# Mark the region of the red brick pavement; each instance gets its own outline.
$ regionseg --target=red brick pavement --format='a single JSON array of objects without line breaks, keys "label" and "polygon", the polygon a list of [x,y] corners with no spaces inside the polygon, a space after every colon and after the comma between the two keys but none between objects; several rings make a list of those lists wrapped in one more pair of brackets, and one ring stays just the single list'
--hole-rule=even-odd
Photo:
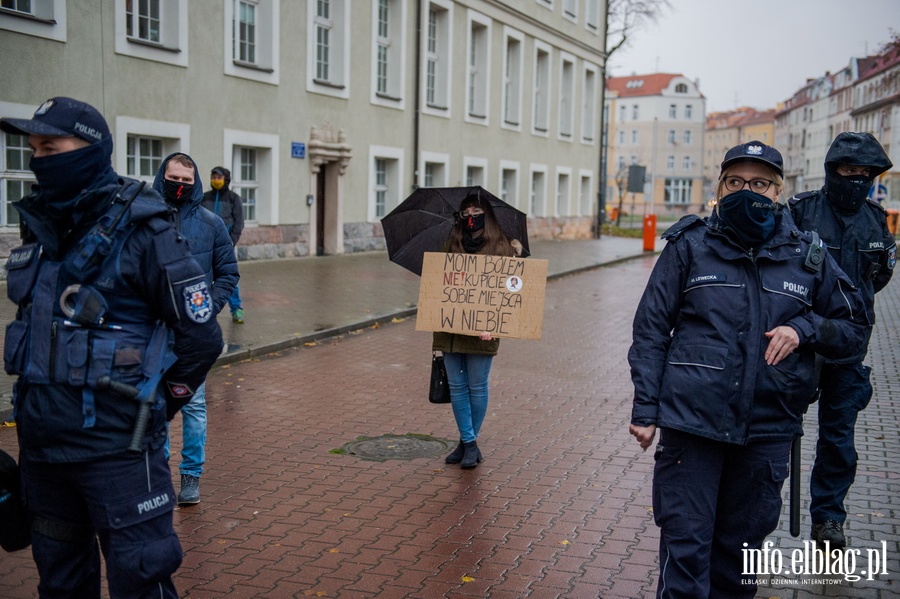
[{"label": "red brick pavement", "polygon": [[[175,583],[186,598],[316,597],[349,598],[630,598],[654,595],[658,533],[650,510],[651,452],[643,453],[627,433],[632,391],[626,360],[633,311],[654,261],[649,257],[548,283],[542,341],[504,340],[492,371],[491,403],[480,441],[486,461],[471,472],[444,465],[441,457],[377,462],[329,452],[360,436],[417,433],[453,440],[456,434],[449,406],[426,403],[431,336],[415,331],[412,319],[217,369],[208,379],[209,431],[207,472],[202,479],[203,503],[176,511],[175,520],[186,554]],[[893,340],[873,342],[873,349],[893,357],[895,379],[877,382],[877,406],[863,424],[867,452],[853,496],[851,530],[855,545],[888,539],[892,573],[887,579],[834,586],[775,587],[760,591],[762,597],[896,597],[898,484],[895,463],[900,454],[891,391],[896,389],[898,302],[894,297],[881,327],[894,326]],[[14,599],[35,597],[36,575],[28,552],[0,555],[0,596]],[[0,445],[9,447],[12,430],[0,430]],[[785,547],[801,543],[785,534],[775,539]],[[178,452],[178,425],[173,428],[173,452]]]}]

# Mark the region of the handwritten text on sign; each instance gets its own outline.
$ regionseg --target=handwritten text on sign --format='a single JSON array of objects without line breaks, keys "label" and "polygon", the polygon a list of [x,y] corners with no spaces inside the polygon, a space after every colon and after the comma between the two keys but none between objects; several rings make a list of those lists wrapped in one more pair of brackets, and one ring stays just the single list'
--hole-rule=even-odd
[{"label": "handwritten text on sign", "polygon": [[540,339],[548,261],[475,254],[461,254],[425,252],[416,325],[417,330],[450,332],[469,335],[478,335],[482,332],[489,332],[495,337],[507,337],[527,339]]}]

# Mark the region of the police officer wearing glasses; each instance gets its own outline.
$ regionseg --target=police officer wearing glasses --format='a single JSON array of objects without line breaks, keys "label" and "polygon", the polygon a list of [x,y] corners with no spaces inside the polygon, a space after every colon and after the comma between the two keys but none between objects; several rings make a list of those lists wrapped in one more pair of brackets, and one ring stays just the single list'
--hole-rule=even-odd
[{"label": "police officer wearing glasses", "polygon": [[782,158],[778,151],[756,140],[728,150],[722,163],[715,210],[707,219],[687,215],[662,235],[668,242],[654,268],[634,318],[632,344],[628,356],[635,390],[630,431],[645,451],[660,431],[655,457],[652,495],[654,519],[660,530],[658,598],[755,597],[755,576],[744,576],[744,551],[758,549],[779,523],[782,484],[787,479],[791,441],[802,432],[802,417],[815,390],[814,377],[815,352],[841,358],[859,351],[865,337],[865,320],[861,296],[827,253],[796,228],[787,210],[777,203],[782,189]]},{"label": "police officer wearing glasses", "polygon": [[6,328],[4,355],[6,373],[19,376],[13,391],[24,502],[33,517],[32,552],[40,578],[38,590],[41,597],[100,598],[102,551],[110,598],[178,597],[171,577],[182,561],[182,549],[173,527],[174,489],[163,448],[166,438],[165,423],[189,400],[222,349],[222,336],[212,312],[208,280],[175,228],[162,197],[137,181],[118,176],[112,166],[113,141],[106,121],[94,107],[72,98],[56,97],[39,106],[32,119],[3,118],[0,123],[3,132],[27,136],[33,154],[29,165],[39,185],[14,206],[21,216],[23,245],[12,251],[7,263],[9,298],[18,305],[17,317]]},{"label": "police officer wearing glasses", "polygon": [[[885,209],[867,197],[877,177],[891,168],[892,164],[879,142],[870,133],[844,132],[836,137],[825,157],[825,185],[821,190],[799,194],[788,201],[798,228],[817,232],[834,258],[862,293],[870,324],[875,322],[874,297],[891,279],[896,261],[896,243],[888,228]],[[823,360],[819,383],[821,391],[818,403],[819,428],[815,460],[810,479],[812,539],[823,544],[828,541],[830,548],[842,548],[847,544],[843,528],[847,515],[844,501],[855,478],[858,457],[853,439],[858,413],[867,407],[873,393],[870,377],[871,368],[862,363],[867,352],[869,329],[865,344],[856,354],[838,359]]]}]

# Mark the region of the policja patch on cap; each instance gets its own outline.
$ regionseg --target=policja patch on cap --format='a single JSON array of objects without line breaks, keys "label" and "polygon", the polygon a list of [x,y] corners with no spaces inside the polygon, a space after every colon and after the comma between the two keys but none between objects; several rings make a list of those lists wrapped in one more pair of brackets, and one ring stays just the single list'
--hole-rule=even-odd
[{"label": "policja patch on cap", "polygon": [[56,97],[44,102],[35,112],[32,119],[24,119],[6,118],[0,119],[0,130],[8,133],[22,135],[40,135],[52,137],[78,137],[92,143],[100,141],[110,136],[109,128],[103,116],[93,106],[75,99],[64,97]]},{"label": "policja patch on cap", "polygon": [[775,169],[779,176],[783,176],[783,160],[781,154],[776,149],[761,142],[755,140],[734,147],[728,150],[721,165],[720,176],[730,165],[743,161],[754,161],[764,163]]}]

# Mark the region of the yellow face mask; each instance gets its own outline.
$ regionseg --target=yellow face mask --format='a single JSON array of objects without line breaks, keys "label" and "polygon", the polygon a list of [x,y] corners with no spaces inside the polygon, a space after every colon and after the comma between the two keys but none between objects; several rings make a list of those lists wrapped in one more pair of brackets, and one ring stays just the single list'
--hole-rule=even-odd
[{"label": "yellow face mask", "polygon": [[218,190],[222,189],[224,187],[225,181],[222,179],[217,179],[215,180],[211,180],[210,185],[213,189]]}]

